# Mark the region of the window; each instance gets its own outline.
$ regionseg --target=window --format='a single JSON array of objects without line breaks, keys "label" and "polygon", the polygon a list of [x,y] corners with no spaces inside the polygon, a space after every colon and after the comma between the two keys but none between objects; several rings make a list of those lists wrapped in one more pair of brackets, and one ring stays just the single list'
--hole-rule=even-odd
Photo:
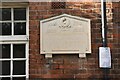
[{"label": "window", "polygon": [[0,26],[1,24],[0,29],[1,29],[0,36],[4,36],[2,35],[6,36],[13,35],[26,35],[26,8],[0,8],[0,11],[2,11],[2,15],[1,13],[2,17],[0,19]]},{"label": "window", "polygon": [[0,8],[0,10],[1,11],[0,16],[3,16],[1,17],[0,18],[0,79],[3,80],[26,80],[27,77],[28,79],[28,52],[29,54],[28,50],[29,46],[28,48],[29,40],[28,42],[29,37],[28,39],[29,34],[28,21],[29,20],[28,17],[28,8],[24,7],[11,7],[7,8],[4,7]]},{"label": "window", "polygon": [[[26,72],[27,74],[26,68],[27,64],[26,66],[27,58],[27,54],[26,49],[28,48],[26,43],[18,43],[20,44],[16,43],[18,44],[12,43],[10,44],[0,44],[1,51],[0,64],[2,68],[2,70],[0,70],[0,76],[3,77],[7,77],[12,78],[10,77],[14,78],[12,77],[16,78],[20,76],[26,78]],[[22,80],[24,80],[23,78]]]}]

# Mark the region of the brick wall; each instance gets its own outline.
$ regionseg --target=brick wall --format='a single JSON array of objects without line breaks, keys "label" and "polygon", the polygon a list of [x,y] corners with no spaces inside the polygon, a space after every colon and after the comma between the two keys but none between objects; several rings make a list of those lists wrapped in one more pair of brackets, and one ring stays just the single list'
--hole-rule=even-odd
[{"label": "brick wall", "polygon": [[[98,57],[98,49],[101,45],[102,47],[101,30],[101,9],[100,3],[80,3],[76,2],[76,3],[67,2],[65,7],[59,9],[55,9],[51,7],[51,3],[47,2],[39,2],[33,3],[35,2],[30,2],[29,5],[29,11],[30,17],[29,15],[30,21],[30,65],[30,78],[31,80],[41,78],[66,78],[63,80],[70,80],[75,78],[77,80],[104,80],[102,79],[106,76],[111,79],[109,80],[117,80],[114,78],[119,78],[120,74],[120,62],[119,58],[120,46],[120,40],[118,39],[120,36],[119,29],[120,31],[120,21],[118,17],[120,17],[120,12],[119,7],[120,7],[119,3],[107,3],[107,14],[108,20],[107,18],[108,24],[107,22],[108,28],[108,45],[111,49],[112,55],[112,68],[110,69],[104,70],[99,68]],[[40,20],[63,14],[64,13],[66,13],[72,15],[83,17],[91,19],[91,23],[92,43],[92,53],[86,56],[88,57],[85,58],[78,58],[78,55],[53,55],[53,58],[51,59],[46,59],[43,57],[45,56],[40,54]],[[105,73],[106,71],[107,75]]]},{"label": "brick wall", "polygon": [[113,38],[112,39],[113,41],[111,43],[113,48],[112,53],[112,70],[111,68],[110,72],[112,76],[112,77],[117,78],[119,78],[120,76],[120,2],[116,2],[118,3],[113,3],[113,25],[112,29],[111,34],[113,34]]}]

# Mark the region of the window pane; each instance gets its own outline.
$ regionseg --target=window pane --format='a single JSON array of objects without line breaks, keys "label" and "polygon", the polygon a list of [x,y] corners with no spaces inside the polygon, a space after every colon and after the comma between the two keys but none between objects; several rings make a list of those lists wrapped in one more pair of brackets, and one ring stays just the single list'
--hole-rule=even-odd
[{"label": "window pane", "polygon": [[0,44],[0,58],[2,58],[2,44]]},{"label": "window pane", "polygon": [[10,77],[4,77],[0,80],[10,80]]},{"label": "window pane", "polygon": [[1,31],[0,29],[0,35],[11,35],[11,23],[0,23],[0,27]]},{"label": "window pane", "polygon": [[[2,21],[3,19],[3,21],[7,20],[11,20],[11,9],[7,8],[2,9],[1,7],[0,10],[1,11],[0,14],[0,21]],[[1,12],[2,12],[2,13],[1,14]]]},{"label": "window pane", "polygon": [[0,61],[0,65],[2,65],[2,70],[0,71],[0,75],[10,75],[10,61]]},{"label": "window pane", "polygon": [[0,23],[0,35],[2,35],[2,23]]},{"label": "window pane", "polygon": [[25,61],[14,61],[13,64],[13,75],[25,75]]},{"label": "window pane", "polygon": [[0,44],[0,51],[1,49],[0,54],[0,58],[10,58],[10,54],[11,50],[10,48],[10,44]]},{"label": "window pane", "polygon": [[24,77],[13,77],[13,79],[11,80],[26,80],[26,78]]},{"label": "window pane", "polygon": [[17,9],[18,8],[14,9],[14,20],[26,20],[26,8],[19,8]]},{"label": "window pane", "polygon": [[14,44],[13,47],[13,57],[16,58],[25,58],[25,50],[26,52],[25,48],[25,44]]},{"label": "window pane", "polygon": [[2,8],[0,8],[0,21],[2,21]]},{"label": "window pane", "polygon": [[26,23],[25,22],[23,23],[15,23],[14,26],[14,31],[15,29],[14,34],[17,35],[26,35]]}]

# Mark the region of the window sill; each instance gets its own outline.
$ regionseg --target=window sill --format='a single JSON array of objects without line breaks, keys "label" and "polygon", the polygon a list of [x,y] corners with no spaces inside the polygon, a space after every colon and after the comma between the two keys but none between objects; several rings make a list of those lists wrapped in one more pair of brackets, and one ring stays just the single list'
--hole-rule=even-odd
[{"label": "window sill", "polygon": [[17,35],[13,36],[0,36],[0,42],[13,41],[28,41],[29,39],[30,38],[26,35]]}]

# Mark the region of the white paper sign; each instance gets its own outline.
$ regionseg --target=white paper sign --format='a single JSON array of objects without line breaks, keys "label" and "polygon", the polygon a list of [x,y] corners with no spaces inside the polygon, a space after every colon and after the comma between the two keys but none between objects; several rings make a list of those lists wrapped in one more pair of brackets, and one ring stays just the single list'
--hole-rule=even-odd
[{"label": "white paper sign", "polygon": [[99,50],[99,64],[100,68],[111,68],[111,57],[110,48],[108,47],[100,47]]}]

